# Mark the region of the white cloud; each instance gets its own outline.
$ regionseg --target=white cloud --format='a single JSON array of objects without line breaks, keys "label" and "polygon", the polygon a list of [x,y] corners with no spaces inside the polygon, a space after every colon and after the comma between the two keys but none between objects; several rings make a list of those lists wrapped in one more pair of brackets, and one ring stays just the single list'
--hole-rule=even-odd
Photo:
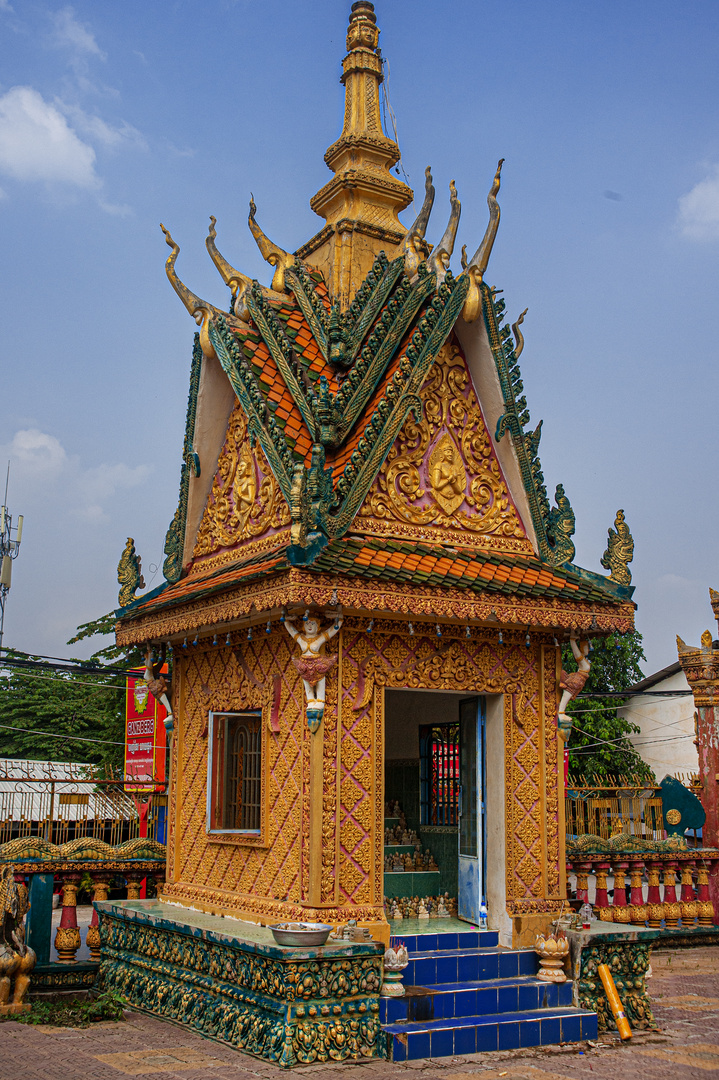
[{"label": "white cloud", "polygon": [[72,121],[74,128],[89,139],[106,147],[113,149],[128,143],[143,147],[147,144],[142,134],[131,125],[123,121],[117,126],[112,126],[95,114],[89,114],[79,107],[67,104],[61,100],[56,98],[54,104],[61,111]]},{"label": "white cloud", "polygon": [[67,184],[86,189],[96,189],[101,185],[95,170],[96,155],[93,148],[81,140],[55,105],[46,102],[36,90],[27,86],[15,86],[0,98],[0,172],[17,180]]},{"label": "white cloud", "polygon": [[68,49],[80,56],[93,56],[103,60],[107,57],[99,47],[92,32],[86,25],[79,22],[72,7],[66,7],[50,15],[52,30],[50,38],[51,44],[58,48]]},{"label": "white cloud", "polygon": [[707,176],[696,184],[690,191],[679,199],[678,223],[683,234],[690,239],[703,241],[719,239],[719,165],[715,165]]},{"label": "white cloud", "polygon": [[9,0],[0,0],[0,12],[13,13],[14,9],[9,2]]},{"label": "white cloud", "polygon": [[34,428],[18,431],[4,456],[8,457],[18,465],[21,471],[31,478],[42,476],[51,480],[57,477],[67,463],[66,452],[57,438]]},{"label": "white cloud", "polygon": [[25,500],[42,505],[43,512],[47,513],[51,505],[60,499],[65,512],[91,523],[104,523],[110,520],[107,508],[120,493],[139,487],[148,480],[151,471],[148,465],[130,466],[124,463],[111,464],[103,463],[85,468],[78,457],[69,455],[56,437],[36,428],[28,428],[17,431],[11,443],[0,449],[0,458],[11,462],[11,478],[13,486],[19,485]]}]

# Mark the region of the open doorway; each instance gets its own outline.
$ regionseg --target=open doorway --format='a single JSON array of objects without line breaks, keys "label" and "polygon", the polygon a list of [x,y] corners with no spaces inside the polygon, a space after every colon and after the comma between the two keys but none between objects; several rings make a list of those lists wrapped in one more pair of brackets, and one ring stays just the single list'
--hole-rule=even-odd
[{"label": "open doorway", "polygon": [[389,917],[398,908],[403,918],[452,917],[477,925],[482,906],[495,911],[494,926],[504,913],[503,696],[447,692],[387,690],[385,694],[385,893]]}]

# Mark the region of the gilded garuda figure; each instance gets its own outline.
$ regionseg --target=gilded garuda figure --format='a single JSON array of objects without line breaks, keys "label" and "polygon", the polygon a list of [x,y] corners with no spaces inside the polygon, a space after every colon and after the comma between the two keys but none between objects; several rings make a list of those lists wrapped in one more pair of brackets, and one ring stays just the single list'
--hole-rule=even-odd
[{"label": "gilded garuda figure", "polygon": [[624,511],[619,509],[615,519],[615,529],[609,528],[608,533],[608,546],[601,560],[601,565],[610,572],[610,580],[616,581],[619,585],[631,585],[631,572],[628,568],[628,564],[633,560],[634,548],[634,541],[624,517]]}]

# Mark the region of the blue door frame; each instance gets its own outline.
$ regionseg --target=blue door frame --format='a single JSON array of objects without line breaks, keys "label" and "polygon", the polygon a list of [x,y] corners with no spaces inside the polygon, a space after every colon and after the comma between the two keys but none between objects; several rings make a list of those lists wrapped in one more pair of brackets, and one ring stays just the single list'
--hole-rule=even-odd
[{"label": "blue door frame", "polygon": [[461,700],[459,704],[460,740],[459,843],[458,912],[459,918],[478,924],[481,904],[486,904],[486,705],[483,696]]}]

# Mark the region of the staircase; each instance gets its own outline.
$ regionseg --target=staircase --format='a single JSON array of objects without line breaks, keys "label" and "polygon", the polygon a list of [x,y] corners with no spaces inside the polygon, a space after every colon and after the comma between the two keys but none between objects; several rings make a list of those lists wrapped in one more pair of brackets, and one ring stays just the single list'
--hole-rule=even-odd
[{"label": "staircase", "polygon": [[556,985],[537,980],[538,958],[532,950],[499,949],[497,931],[475,931],[411,935],[397,934],[410,952],[410,962],[404,973],[405,997],[380,999],[380,1019],[388,1038],[388,1057],[396,1062],[521,1048],[597,1038],[597,1015],[571,1006],[572,982]]}]

